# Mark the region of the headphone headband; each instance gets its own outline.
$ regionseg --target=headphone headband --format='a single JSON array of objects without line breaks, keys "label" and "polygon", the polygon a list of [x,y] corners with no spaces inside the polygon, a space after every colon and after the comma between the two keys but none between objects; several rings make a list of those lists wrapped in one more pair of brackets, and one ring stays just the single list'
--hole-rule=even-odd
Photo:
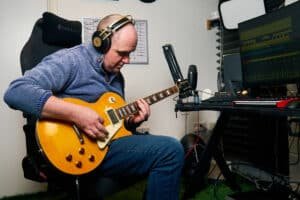
[{"label": "headphone headband", "polygon": [[134,21],[131,15],[127,15],[123,17],[117,21],[108,26],[108,28],[112,29],[110,30],[114,32],[116,31],[128,23],[134,24]]},{"label": "headphone headband", "polygon": [[[134,24],[134,21],[131,15],[127,15],[114,22],[105,28],[100,30],[101,31],[96,31],[93,35],[92,40],[94,47],[100,51],[100,52],[105,53],[110,47],[110,36],[115,32],[124,26],[129,23]],[[105,45],[102,44],[104,43]]]},{"label": "headphone headband", "polygon": [[134,21],[131,15],[127,15],[118,20],[114,22],[108,26],[104,29],[100,30],[100,36],[104,36],[102,38],[103,40],[107,38],[115,32],[125,25],[129,23],[134,24]]}]

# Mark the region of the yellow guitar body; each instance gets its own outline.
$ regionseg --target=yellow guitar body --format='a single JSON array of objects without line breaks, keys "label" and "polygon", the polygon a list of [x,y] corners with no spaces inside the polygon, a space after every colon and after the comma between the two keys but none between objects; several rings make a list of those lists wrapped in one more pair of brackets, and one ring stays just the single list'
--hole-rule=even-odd
[{"label": "yellow guitar body", "polygon": [[101,164],[108,150],[108,143],[113,140],[122,137],[131,135],[131,132],[124,127],[123,119],[120,119],[117,123],[113,123],[108,114],[108,112],[125,105],[125,102],[122,97],[115,93],[107,92],[100,97],[95,103],[88,103],[79,99],[69,98],[63,99],[66,101],[88,107],[97,112],[104,120],[104,125],[109,133],[109,138],[104,142],[93,140],[89,138],[72,124],[57,120],[42,119],[38,120],[36,128],[36,138],[41,150],[50,163],[59,170],[65,173],[75,175],[81,175],[91,171]]}]

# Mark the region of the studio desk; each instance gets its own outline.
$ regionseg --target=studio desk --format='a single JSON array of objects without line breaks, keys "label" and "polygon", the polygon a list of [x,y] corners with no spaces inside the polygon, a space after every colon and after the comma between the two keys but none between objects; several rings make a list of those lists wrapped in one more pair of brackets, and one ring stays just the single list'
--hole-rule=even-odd
[{"label": "studio desk", "polygon": [[[288,155],[288,127],[287,123],[288,117],[300,117],[300,103],[298,98],[288,98],[290,99],[274,100],[255,99],[255,101],[242,100],[242,101],[232,99],[229,101],[203,101],[197,104],[193,103],[182,103],[179,101],[175,106],[175,111],[178,112],[203,111],[207,110],[216,111],[220,111],[220,114],[210,136],[200,157],[199,162],[200,163],[197,169],[197,176],[204,177],[207,170],[209,168],[211,159],[214,158],[224,177],[228,186],[235,190],[240,190],[240,188],[236,181],[236,177],[230,170],[226,162],[219,144],[224,130],[230,116],[238,114],[251,115],[258,120],[254,122],[260,124],[260,126],[264,126],[264,120],[267,120],[269,124],[273,127],[270,134],[279,134],[279,140],[284,140],[284,147],[280,149],[282,156],[280,164],[280,172],[289,175],[289,160],[283,155]],[[195,184],[197,184],[197,179],[195,179]],[[253,132],[256,130],[253,126]],[[258,133],[263,135],[265,133]]]}]

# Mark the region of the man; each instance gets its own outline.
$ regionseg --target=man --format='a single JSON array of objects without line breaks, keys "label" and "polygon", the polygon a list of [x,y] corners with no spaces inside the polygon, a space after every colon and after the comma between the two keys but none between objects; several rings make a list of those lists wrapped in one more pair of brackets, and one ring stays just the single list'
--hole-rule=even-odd
[{"label": "man", "polygon": [[[123,79],[120,71],[124,64],[129,64],[129,54],[136,49],[137,41],[137,33],[130,17],[114,14],[103,18],[98,25],[98,31],[92,43],[79,45],[69,49],[63,49],[45,58],[35,67],[11,83],[4,96],[5,102],[11,107],[36,116],[40,118],[51,118],[73,123],[90,138],[101,140],[105,139],[108,133],[103,125],[104,119],[90,108],[64,101],[62,98],[67,97],[77,98],[89,102],[95,102],[104,92],[113,91],[124,97]],[[134,135],[114,140],[109,146],[109,150],[100,166],[90,174],[86,175],[83,180],[85,187],[90,189],[97,197],[97,181],[100,176],[115,177],[141,177],[148,176],[147,188],[145,195],[146,199],[164,199],[177,200],[179,195],[179,182],[183,161],[183,150],[181,145],[176,139],[165,136],[133,134]],[[141,98],[137,101],[138,113],[129,117],[125,121],[126,128],[135,132],[135,128],[148,119],[150,112],[149,105]],[[107,42],[109,38],[109,43],[107,49],[101,49],[101,42]]]}]

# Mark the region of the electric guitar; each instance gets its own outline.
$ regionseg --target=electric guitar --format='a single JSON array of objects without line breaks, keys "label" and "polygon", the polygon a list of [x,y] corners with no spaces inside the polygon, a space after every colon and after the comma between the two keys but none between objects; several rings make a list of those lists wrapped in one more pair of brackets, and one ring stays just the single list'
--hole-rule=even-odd
[{"label": "electric guitar", "polygon": [[[90,172],[100,165],[108,151],[108,144],[113,140],[133,134],[124,127],[124,119],[129,116],[138,112],[137,102],[126,104],[122,97],[115,93],[111,92],[106,92],[94,103],[88,103],[79,99],[69,98],[64,98],[65,101],[89,107],[98,113],[104,120],[104,125],[109,133],[108,138],[104,141],[90,139],[73,124],[61,120],[43,119],[38,119],[36,126],[36,137],[40,150],[50,163],[59,170],[65,173],[75,175],[81,175]],[[145,101],[150,105],[155,103],[179,91],[178,86],[174,86],[144,98]]]}]

